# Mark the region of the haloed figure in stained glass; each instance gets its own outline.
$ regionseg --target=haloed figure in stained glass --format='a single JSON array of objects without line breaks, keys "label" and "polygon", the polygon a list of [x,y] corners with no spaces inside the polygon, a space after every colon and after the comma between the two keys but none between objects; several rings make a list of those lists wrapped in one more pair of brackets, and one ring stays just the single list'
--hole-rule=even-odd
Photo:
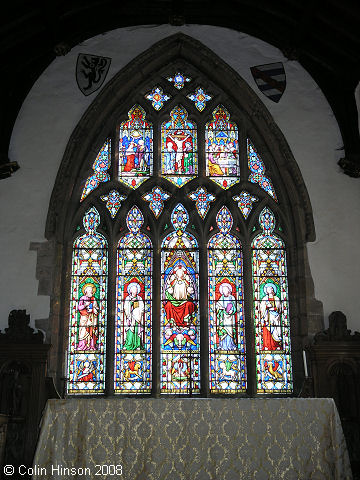
[{"label": "haloed figure in stained glass", "polygon": [[95,285],[92,283],[86,283],[82,289],[83,295],[79,300],[78,305],[78,309],[80,313],[80,317],[78,333],[78,342],[77,351],[96,351],[97,335],[97,322],[99,310],[99,306],[95,297],[96,289]]},{"label": "haloed figure in stained glass", "polygon": [[235,333],[235,321],[236,303],[234,295],[232,295],[233,287],[229,283],[223,282],[219,288],[219,292],[221,295],[216,304],[217,320],[218,328],[217,332],[218,340],[218,349],[226,351],[229,350],[237,350],[237,347],[234,341]]},{"label": "haloed figure in stained glass", "polygon": [[277,289],[274,283],[266,283],[264,287],[264,292],[265,294],[261,301],[260,307],[262,327],[263,343],[263,350],[268,350],[272,351],[277,350],[281,350],[281,302],[279,298],[276,294]]},{"label": "haloed figure in stained glass", "polygon": [[144,307],[144,301],[140,295],[141,287],[139,283],[135,282],[130,282],[127,287],[127,295],[124,301],[124,308],[126,336],[126,340],[123,348],[128,351],[140,350],[143,349],[143,343],[141,339],[141,335],[144,329],[143,327]]},{"label": "haloed figure in stained glass", "polygon": [[194,288],[191,281],[191,278],[186,269],[182,263],[177,263],[173,271],[165,288],[165,298],[168,300],[164,302],[164,307],[168,323],[171,325],[179,327],[186,327],[191,323],[196,307],[192,299],[192,295],[194,292]]}]

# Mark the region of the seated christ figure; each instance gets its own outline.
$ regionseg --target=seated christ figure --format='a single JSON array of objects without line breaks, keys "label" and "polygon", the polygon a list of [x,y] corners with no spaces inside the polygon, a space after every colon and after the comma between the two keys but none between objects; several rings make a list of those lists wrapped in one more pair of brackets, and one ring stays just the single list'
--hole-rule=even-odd
[{"label": "seated christ figure", "polygon": [[194,289],[192,285],[190,276],[182,264],[178,264],[171,275],[166,287],[165,294],[166,299],[164,302],[164,307],[166,314],[167,321],[171,325],[179,327],[187,327],[192,323],[193,315],[196,309],[196,306],[192,300],[192,296],[194,292]]}]

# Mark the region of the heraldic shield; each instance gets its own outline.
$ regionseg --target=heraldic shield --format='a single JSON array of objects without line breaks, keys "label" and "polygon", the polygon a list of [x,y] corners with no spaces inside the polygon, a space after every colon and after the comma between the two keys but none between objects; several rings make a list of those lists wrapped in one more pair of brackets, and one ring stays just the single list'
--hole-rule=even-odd
[{"label": "heraldic shield", "polygon": [[271,100],[278,103],[282,96],[285,90],[286,86],[286,77],[283,62],[278,62],[269,64],[254,66],[250,68],[253,77],[260,91],[265,95]]},{"label": "heraldic shield", "polygon": [[79,54],[78,56],[76,68],[76,78],[78,86],[82,93],[87,96],[99,89],[105,80],[111,63],[111,58],[98,56],[89,54]]}]

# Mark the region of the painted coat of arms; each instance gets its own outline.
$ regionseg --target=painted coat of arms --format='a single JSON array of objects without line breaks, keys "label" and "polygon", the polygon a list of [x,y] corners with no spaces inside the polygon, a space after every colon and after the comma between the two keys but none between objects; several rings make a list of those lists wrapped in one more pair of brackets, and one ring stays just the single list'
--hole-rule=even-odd
[{"label": "painted coat of arms", "polygon": [[79,54],[78,56],[76,68],[76,78],[78,86],[82,93],[87,96],[99,89],[105,80],[111,63],[111,58],[88,54]]},{"label": "painted coat of arms", "polygon": [[286,77],[284,67],[282,62],[278,62],[269,64],[254,66],[250,68],[253,77],[260,91],[270,99],[276,103],[278,103],[282,96],[285,90],[286,86]]}]

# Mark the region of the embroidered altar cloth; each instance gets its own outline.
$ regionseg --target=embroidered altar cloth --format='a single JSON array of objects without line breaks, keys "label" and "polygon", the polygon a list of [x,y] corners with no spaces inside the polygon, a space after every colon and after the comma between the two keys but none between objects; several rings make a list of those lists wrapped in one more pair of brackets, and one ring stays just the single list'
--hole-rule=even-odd
[{"label": "embroidered altar cloth", "polygon": [[297,480],[348,480],[352,478],[347,450],[340,421],[334,401],[330,399],[300,399],[296,398],[276,399],[254,399],[136,398],[94,398],[82,399],[49,400],[44,413],[40,435],[34,461],[34,479],[95,478],[129,480]]}]

